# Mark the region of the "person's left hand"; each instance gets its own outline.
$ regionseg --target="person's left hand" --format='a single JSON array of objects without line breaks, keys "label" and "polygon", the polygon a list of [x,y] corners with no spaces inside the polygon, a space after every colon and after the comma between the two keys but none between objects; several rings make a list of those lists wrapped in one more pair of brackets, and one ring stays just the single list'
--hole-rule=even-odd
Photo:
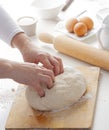
[{"label": "person's left hand", "polygon": [[48,69],[53,70],[54,74],[57,75],[63,72],[63,64],[61,58],[53,56],[43,51],[42,51],[34,45],[33,44],[29,44],[29,46],[28,46],[24,49],[22,53],[24,61],[29,62],[36,63],[38,64],[39,62],[43,64],[43,66],[47,68]]}]

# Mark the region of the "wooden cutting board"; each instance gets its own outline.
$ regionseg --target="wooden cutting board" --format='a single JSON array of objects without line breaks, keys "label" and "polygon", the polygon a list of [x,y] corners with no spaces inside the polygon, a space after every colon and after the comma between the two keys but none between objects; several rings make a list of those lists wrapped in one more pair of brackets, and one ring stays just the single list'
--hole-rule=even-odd
[{"label": "wooden cutting board", "polygon": [[43,112],[37,111],[31,108],[28,103],[25,97],[25,87],[22,85],[20,85],[16,95],[16,97],[11,109],[6,125],[6,130],[32,130],[35,128],[64,128],[68,129],[69,128],[83,130],[87,130],[91,128],[93,121],[95,104],[96,102],[97,91],[99,75],[100,73],[100,69],[97,67],[79,67],[78,69],[83,73],[87,81],[87,92],[85,93],[85,97],[87,93],[89,97],[87,100],[75,104],[69,108],[61,111],[55,112]]}]

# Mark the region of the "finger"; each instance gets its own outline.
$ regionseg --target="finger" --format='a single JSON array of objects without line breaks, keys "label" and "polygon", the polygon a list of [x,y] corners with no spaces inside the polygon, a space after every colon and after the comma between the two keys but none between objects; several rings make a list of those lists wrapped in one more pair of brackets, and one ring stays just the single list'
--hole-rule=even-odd
[{"label": "finger", "polygon": [[64,72],[63,65],[61,58],[60,58],[54,56],[55,60],[56,58],[59,63],[60,67],[60,73],[63,73]]},{"label": "finger", "polygon": [[52,71],[48,69],[44,68],[43,70],[43,74],[46,75],[50,76],[53,82],[54,82],[55,79],[53,71]]},{"label": "finger", "polygon": [[[39,61],[41,62],[39,63],[42,63],[44,67],[48,69],[53,70],[53,66],[52,65],[48,59],[47,57],[40,56],[40,57],[36,59]],[[40,59],[41,60],[39,60],[39,59]],[[37,62],[37,61],[36,60],[36,62]]]},{"label": "finger", "polygon": [[40,78],[41,84],[43,84],[43,83],[47,85],[47,89],[48,87],[49,89],[53,87],[53,81],[51,77],[47,75],[40,75],[41,80]]},{"label": "finger", "polygon": [[49,60],[50,59],[46,58],[41,61],[41,62],[45,68],[52,70],[53,70],[54,67],[53,66]]},{"label": "finger", "polygon": [[55,79],[53,71],[46,68],[42,66],[40,68],[42,69],[40,71],[45,75],[47,75],[51,77],[54,82],[54,78]]},{"label": "finger", "polygon": [[42,87],[38,84],[34,87],[38,93],[40,97],[44,97],[45,95],[45,93],[43,89],[44,88],[40,88]]},{"label": "finger", "polygon": [[49,58],[51,63],[54,67],[54,74],[57,75],[60,73],[60,64],[56,58],[52,57]]}]

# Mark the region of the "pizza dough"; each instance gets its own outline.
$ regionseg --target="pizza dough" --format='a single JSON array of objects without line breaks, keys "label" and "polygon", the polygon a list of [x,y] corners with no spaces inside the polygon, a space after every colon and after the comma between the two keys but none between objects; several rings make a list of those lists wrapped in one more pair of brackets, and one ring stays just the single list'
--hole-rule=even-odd
[{"label": "pizza dough", "polygon": [[67,106],[69,106],[78,101],[84,93],[86,89],[86,81],[84,77],[80,71],[72,67],[68,67],[68,66],[64,68],[64,73],[61,74],[55,77],[55,80],[53,88],[49,89],[48,90],[46,86],[42,86],[45,91],[45,97],[40,97],[36,91],[31,87],[27,87],[26,92],[26,97],[31,107],[37,110],[45,111],[56,110],[61,109]]}]

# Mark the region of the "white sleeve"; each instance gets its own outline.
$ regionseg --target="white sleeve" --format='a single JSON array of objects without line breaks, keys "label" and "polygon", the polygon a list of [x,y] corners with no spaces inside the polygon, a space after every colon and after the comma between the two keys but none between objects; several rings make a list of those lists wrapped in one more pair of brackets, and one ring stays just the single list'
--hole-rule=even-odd
[{"label": "white sleeve", "polygon": [[10,46],[12,38],[18,33],[20,32],[24,32],[16,23],[9,15],[0,5],[0,39],[9,44]]}]

